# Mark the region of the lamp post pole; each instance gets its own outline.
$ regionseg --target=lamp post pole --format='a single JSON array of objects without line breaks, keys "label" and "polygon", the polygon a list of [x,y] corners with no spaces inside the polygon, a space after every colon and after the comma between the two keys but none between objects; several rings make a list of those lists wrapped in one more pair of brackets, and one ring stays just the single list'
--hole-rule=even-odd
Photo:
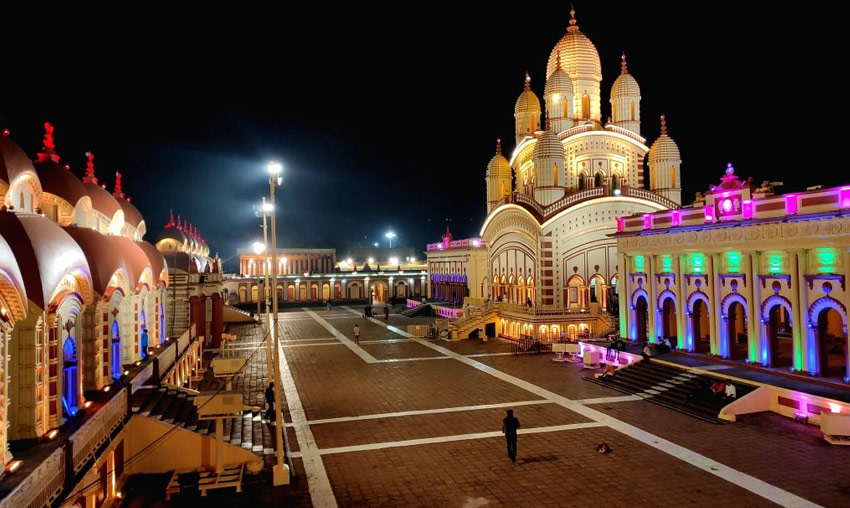
[{"label": "lamp post pole", "polygon": [[271,207],[266,202],[265,196],[263,197],[261,210],[263,222],[263,266],[264,282],[262,299],[265,304],[265,323],[266,335],[270,338],[266,342],[266,351],[268,371],[270,373],[274,372],[272,342],[270,334],[271,326],[270,303],[266,295],[270,284],[269,277],[269,271],[270,267],[268,261],[269,246],[268,245],[267,216]]},{"label": "lamp post pole", "polygon": [[273,481],[274,485],[288,484],[290,476],[289,468],[285,463],[283,448],[282,400],[281,393],[282,386],[280,373],[278,311],[277,276],[276,233],[275,186],[280,184],[281,179],[280,174],[282,167],[276,163],[270,163],[268,167],[270,175],[269,183],[271,211],[271,267],[272,291],[272,336],[274,340],[273,350],[274,372],[275,420],[276,464],[273,471]]}]

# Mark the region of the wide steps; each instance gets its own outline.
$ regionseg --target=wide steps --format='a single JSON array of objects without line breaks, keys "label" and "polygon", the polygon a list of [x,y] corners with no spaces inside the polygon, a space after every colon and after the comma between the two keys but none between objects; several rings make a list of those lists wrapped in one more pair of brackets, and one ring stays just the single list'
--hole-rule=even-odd
[{"label": "wide steps", "polygon": [[[628,367],[619,369],[614,376],[601,380],[587,376],[586,380],[623,392],[643,397],[648,401],[714,424],[727,423],[717,417],[728,401],[714,400],[688,401],[688,396],[702,386],[704,382],[710,383],[723,378],[697,374],[684,370],[650,361],[634,363]],[[734,383],[739,398],[754,390],[751,386]]]}]

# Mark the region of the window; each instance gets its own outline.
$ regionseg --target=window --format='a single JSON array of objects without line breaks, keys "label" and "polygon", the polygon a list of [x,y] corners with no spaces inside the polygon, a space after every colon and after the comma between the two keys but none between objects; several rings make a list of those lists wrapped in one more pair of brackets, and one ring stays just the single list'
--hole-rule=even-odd
[{"label": "window", "polygon": [[634,102],[630,103],[630,120],[634,121],[635,119],[635,114],[636,106]]},{"label": "window", "polygon": [[586,119],[590,119],[590,99],[588,94],[584,93],[582,97],[582,118]]}]

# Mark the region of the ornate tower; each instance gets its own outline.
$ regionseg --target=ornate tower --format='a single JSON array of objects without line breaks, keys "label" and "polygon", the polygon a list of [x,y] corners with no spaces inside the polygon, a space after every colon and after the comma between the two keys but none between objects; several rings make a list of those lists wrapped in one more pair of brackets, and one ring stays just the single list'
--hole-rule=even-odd
[{"label": "ornate tower", "polygon": [[560,52],[556,56],[556,66],[555,70],[547,79],[544,92],[544,99],[546,106],[546,117],[550,124],[550,128],[556,133],[562,132],[573,126],[573,118],[574,108],[573,104],[574,98],[574,93],[572,81],[569,75],[562,69],[561,65]]},{"label": "ornate tower", "polygon": [[640,89],[637,82],[633,76],[628,72],[625,53],[622,54],[621,73],[617,78],[614,83],[611,90],[610,101],[612,108],[613,123],[618,126],[640,135]]},{"label": "ornate tower", "polygon": [[602,79],[601,66],[598,53],[593,43],[579,30],[574,9],[570,9],[571,18],[566,33],[560,40],[550,54],[547,65],[547,78],[553,75],[558,65],[557,61],[559,57],[564,69],[573,82],[574,98],[573,102],[574,110],[572,117],[577,120],[592,119],[601,121],[601,88],[600,84]]},{"label": "ornate tower", "polygon": [[541,106],[538,98],[530,88],[530,77],[527,72],[525,78],[524,90],[516,101],[514,114],[516,122],[515,130],[516,134],[516,143],[519,144],[521,140],[527,136],[532,136],[534,132],[540,129]]},{"label": "ornate tower", "polygon": [[509,161],[501,154],[501,142],[497,138],[496,151],[494,156],[488,164],[486,173],[487,193],[487,213],[489,214],[496,205],[506,196],[510,196],[512,191],[512,180],[511,167]]},{"label": "ornate tower", "polygon": [[533,152],[533,160],[535,171],[535,181],[534,196],[536,201],[543,205],[549,205],[564,195],[563,187],[568,184],[564,181],[565,175],[565,153],[557,135],[548,128],[539,138]]},{"label": "ornate tower", "polygon": [[650,190],[655,192],[681,205],[681,158],[677,143],[667,134],[666,119],[662,114],[661,119],[661,132],[659,138],[652,144],[648,156],[648,161],[650,176]]}]

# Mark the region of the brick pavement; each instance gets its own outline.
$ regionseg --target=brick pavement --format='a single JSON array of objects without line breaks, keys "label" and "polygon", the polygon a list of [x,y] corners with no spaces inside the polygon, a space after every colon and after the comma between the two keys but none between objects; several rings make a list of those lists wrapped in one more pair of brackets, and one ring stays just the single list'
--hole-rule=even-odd
[{"label": "brick pavement", "polygon": [[[520,436],[519,459],[516,465],[506,461],[502,438],[484,438],[367,450],[373,443],[428,438],[444,439],[448,436],[493,430],[504,412],[503,408],[435,414],[386,417],[310,425],[318,450],[341,446],[366,445],[362,450],[324,455],[320,460],[338,506],[771,506],[769,500],[607,426]],[[287,348],[284,352],[308,420],[534,400],[540,397],[454,359],[368,364],[344,346]],[[824,445],[818,430],[772,414],[752,415],[730,425],[711,425],[643,401],[593,404],[595,409],[823,506],[847,506],[850,480],[838,472],[846,469],[848,449]],[[586,382],[578,366],[553,363],[552,356],[480,356],[474,360],[573,400],[622,396],[617,392]],[[555,404],[542,403],[516,408],[524,427],[558,425],[586,421],[581,415]],[[363,341],[399,338],[382,326],[337,311],[319,314],[348,337],[354,320],[360,319]],[[492,340],[485,344],[480,341],[436,342],[441,347],[463,355],[506,352],[510,345]],[[327,329],[305,324],[304,313],[282,313],[282,322],[293,321],[291,341],[328,336]],[[616,450],[606,457],[595,453],[594,445],[603,439]],[[381,359],[399,344],[380,344],[370,353]],[[411,344],[402,341],[399,356]],[[294,496],[307,507],[307,498]]]}]

